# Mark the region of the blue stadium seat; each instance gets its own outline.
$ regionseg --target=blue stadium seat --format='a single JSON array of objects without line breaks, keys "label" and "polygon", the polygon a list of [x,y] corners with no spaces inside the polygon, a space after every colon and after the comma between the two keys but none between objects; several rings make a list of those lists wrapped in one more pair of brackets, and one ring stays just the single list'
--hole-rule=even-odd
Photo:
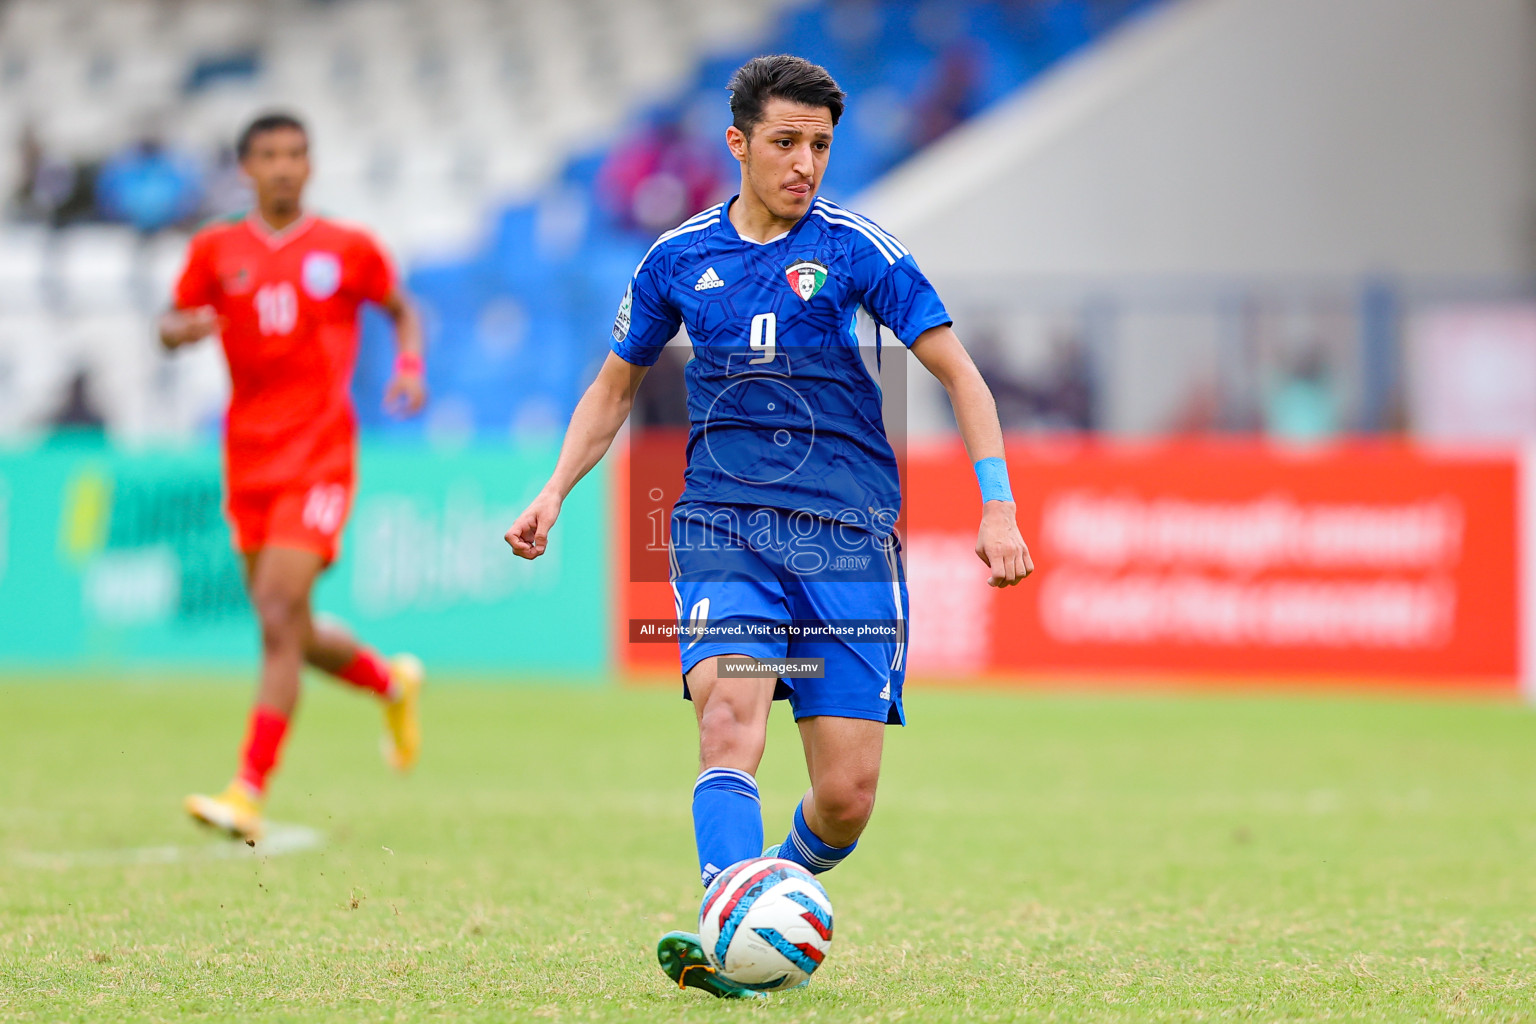
[{"label": "blue stadium seat", "polygon": [[[551,250],[541,239],[539,201],[512,204],[499,212],[482,250],[459,263],[417,271],[409,282],[424,309],[431,334],[429,381],[435,397],[457,411],[470,410],[474,428],[496,436],[561,427],[604,354],[616,303],[630,274],[652,238],[620,224],[592,198],[609,148],[570,159],[552,188],[589,198],[585,224],[575,244]],[[944,59],[971,59],[969,92],[951,115],[970,116],[1019,88],[1047,67],[1160,0],[1047,0],[1025,4],[983,0],[894,0],[881,4],[825,4],[793,7],[781,16],[777,30],[753,52],[794,52],[827,66],[850,94],[850,115],[839,127],[834,172],[824,192],[835,200],[848,199],[908,156],[914,141],[911,119],[940,80]],[[726,123],[723,87],[732,71],[752,53],[720,54],[700,61],[692,85],[674,100],[637,113],[619,141],[650,124],[684,124],[691,103],[720,102],[720,127]],[[368,319],[356,386],[363,423],[393,433],[427,429],[421,423],[401,426],[379,413],[377,396],[388,376],[393,357],[376,317]],[[498,331],[521,332],[521,339],[491,337]],[[734,168],[723,156],[722,167],[731,176]]]}]

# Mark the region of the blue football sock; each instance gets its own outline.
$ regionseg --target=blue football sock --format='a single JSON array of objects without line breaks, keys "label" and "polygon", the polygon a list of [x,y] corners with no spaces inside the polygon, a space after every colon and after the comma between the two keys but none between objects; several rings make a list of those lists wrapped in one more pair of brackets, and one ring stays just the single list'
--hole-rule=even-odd
[{"label": "blue football sock", "polygon": [[845,847],[834,847],[823,841],[809,827],[803,814],[803,804],[796,806],[789,834],[779,849],[778,856],[801,865],[813,874],[819,874],[830,870],[841,862],[855,850],[857,841]]},{"label": "blue football sock", "polygon": [[758,788],[753,775],[737,769],[718,767],[706,769],[698,776],[693,793],[693,816],[697,848],[702,880],[706,888],[721,870],[737,862],[759,856],[763,846],[764,832]]}]

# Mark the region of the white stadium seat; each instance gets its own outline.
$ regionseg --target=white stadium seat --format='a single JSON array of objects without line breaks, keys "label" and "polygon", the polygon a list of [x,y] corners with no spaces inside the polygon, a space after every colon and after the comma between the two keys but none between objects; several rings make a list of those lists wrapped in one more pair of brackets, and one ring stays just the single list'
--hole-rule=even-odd
[{"label": "white stadium seat", "polygon": [[45,293],[48,279],[48,259],[51,239],[47,230],[37,225],[0,225],[0,310],[16,312],[37,309],[44,305],[47,297]]},{"label": "white stadium seat", "polygon": [[155,401],[144,423],[145,434],[152,436],[183,436],[216,420],[228,405],[229,389],[227,369],[217,338],[209,340],[168,355],[158,355],[151,365],[151,377]]},{"label": "white stadium seat", "polygon": [[144,308],[152,312],[157,312],[170,304],[175,283],[185,265],[189,236],[175,232],[166,232],[157,236],[147,244],[139,258],[140,282]]},{"label": "white stadium seat", "polygon": [[[80,161],[100,162],[154,124],[171,144],[211,159],[252,115],[271,107],[289,107],[310,121],[317,163],[311,201],[324,212],[363,223],[393,244],[401,261],[471,246],[494,205],[535,195],[567,157],[607,138],[626,113],[654,101],[683,79],[703,51],[738,42],[773,11],[803,0],[752,0],[691,6],[685,19],[671,0],[594,0],[583,7],[542,0],[274,0],[265,6],[241,0],[0,0],[0,146],[33,120],[46,147]],[[169,235],[142,245],[129,230],[113,226],[70,227],[52,240],[43,228],[0,224],[0,438],[49,413],[81,352],[112,370],[116,383],[102,386],[115,432],[185,431],[217,412],[228,386],[215,345],[148,363],[143,350],[102,345],[102,339],[143,334],[147,317],[163,305],[183,257],[185,238]],[[252,48],[260,53],[255,76],[221,79],[188,95],[180,90],[197,60]],[[0,153],[0,194],[12,194],[21,171],[15,152]],[[21,359],[17,339],[42,333],[53,341]],[[29,401],[14,400],[18,380],[27,384]]]},{"label": "white stadium seat", "polygon": [[65,307],[72,310],[89,311],[135,308],[139,297],[136,287],[136,269],[140,245],[139,237],[130,228],[112,225],[90,225],[69,228],[60,233],[55,255],[59,291]]},{"label": "white stadium seat", "polygon": [[71,370],[72,357],[56,316],[38,311],[29,313],[0,313],[0,436],[14,435],[36,429],[57,409],[62,400]]}]

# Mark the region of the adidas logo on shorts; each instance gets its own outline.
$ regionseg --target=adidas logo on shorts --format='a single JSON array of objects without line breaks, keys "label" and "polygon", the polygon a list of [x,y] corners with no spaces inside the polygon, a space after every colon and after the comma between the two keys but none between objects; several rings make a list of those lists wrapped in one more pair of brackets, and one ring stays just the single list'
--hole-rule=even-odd
[{"label": "adidas logo on shorts", "polygon": [[702,291],[720,287],[723,287],[725,283],[716,272],[713,267],[709,267],[697,281],[695,287],[695,291]]}]

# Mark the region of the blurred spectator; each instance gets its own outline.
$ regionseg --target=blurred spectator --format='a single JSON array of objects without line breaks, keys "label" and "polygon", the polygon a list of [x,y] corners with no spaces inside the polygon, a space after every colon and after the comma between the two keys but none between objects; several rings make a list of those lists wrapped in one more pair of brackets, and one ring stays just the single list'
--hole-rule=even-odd
[{"label": "blurred spectator", "polygon": [[1096,429],[1097,388],[1091,355],[1087,345],[1074,333],[1063,331],[1052,337],[1049,357],[1043,370],[1037,373],[1021,373],[1009,363],[1001,341],[992,333],[972,331],[967,334],[967,346],[993,393],[1001,425],[1006,430],[1089,431]]},{"label": "blurred spectator", "polygon": [[44,221],[57,226],[65,220],[69,211],[77,205],[82,179],[80,169],[74,164],[49,152],[42,140],[34,124],[29,122],[23,127],[19,141],[22,176],[14,201],[22,219]]},{"label": "blurred spectator", "polygon": [[966,345],[974,362],[992,391],[1001,426],[1005,431],[1026,429],[1033,424],[1033,393],[1026,380],[1010,365],[1003,343],[995,327],[983,321],[967,328]]},{"label": "blurred spectator", "polygon": [[190,159],[167,149],[157,136],[147,135],[107,161],[96,179],[97,206],[105,218],[130,224],[147,235],[191,218],[199,207],[202,189],[197,167]]},{"label": "blurred spectator", "polygon": [[976,113],[979,108],[978,86],[981,78],[981,55],[975,45],[967,40],[950,44],[937,61],[932,80],[913,100],[913,113],[908,140],[911,151],[919,150],[941,137]]},{"label": "blurred spectator", "polygon": [[1224,426],[1231,426],[1224,421],[1223,398],[1222,389],[1215,375],[1197,374],[1188,385],[1167,426],[1169,432],[1175,434],[1200,434],[1218,431]]},{"label": "blurred spectator", "polygon": [[88,375],[84,370],[76,369],[72,374],[63,403],[48,419],[49,424],[58,431],[69,431],[72,437],[88,432],[99,432],[104,429],[105,419],[96,408],[91,397],[91,388]]},{"label": "blurred spectator", "polygon": [[248,211],[253,203],[249,182],[240,167],[236,153],[232,147],[224,146],[220,150],[208,175],[203,190],[201,215],[205,217],[221,217]]},{"label": "blurred spectator", "polygon": [[1320,440],[1338,434],[1340,423],[1325,357],[1319,346],[1311,346],[1293,361],[1284,378],[1268,395],[1266,405],[1266,429],[1273,436],[1287,440],[1304,441]]},{"label": "blurred spectator", "polygon": [[1079,336],[1063,333],[1053,339],[1051,356],[1047,371],[1036,384],[1035,395],[1037,424],[1045,429],[1083,431],[1095,430],[1096,388],[1091,356],[1087,346]]},{"label": "blurred spectator", "polygon": [[601,202],[621,225],[650,236],[674,226],[721,197],[726,188],[718,153],[724,146],[723,139],[701,140],[685,130],[677,120],[667,119],[651,125],[613,150],[598,172],[597,187]]}]

